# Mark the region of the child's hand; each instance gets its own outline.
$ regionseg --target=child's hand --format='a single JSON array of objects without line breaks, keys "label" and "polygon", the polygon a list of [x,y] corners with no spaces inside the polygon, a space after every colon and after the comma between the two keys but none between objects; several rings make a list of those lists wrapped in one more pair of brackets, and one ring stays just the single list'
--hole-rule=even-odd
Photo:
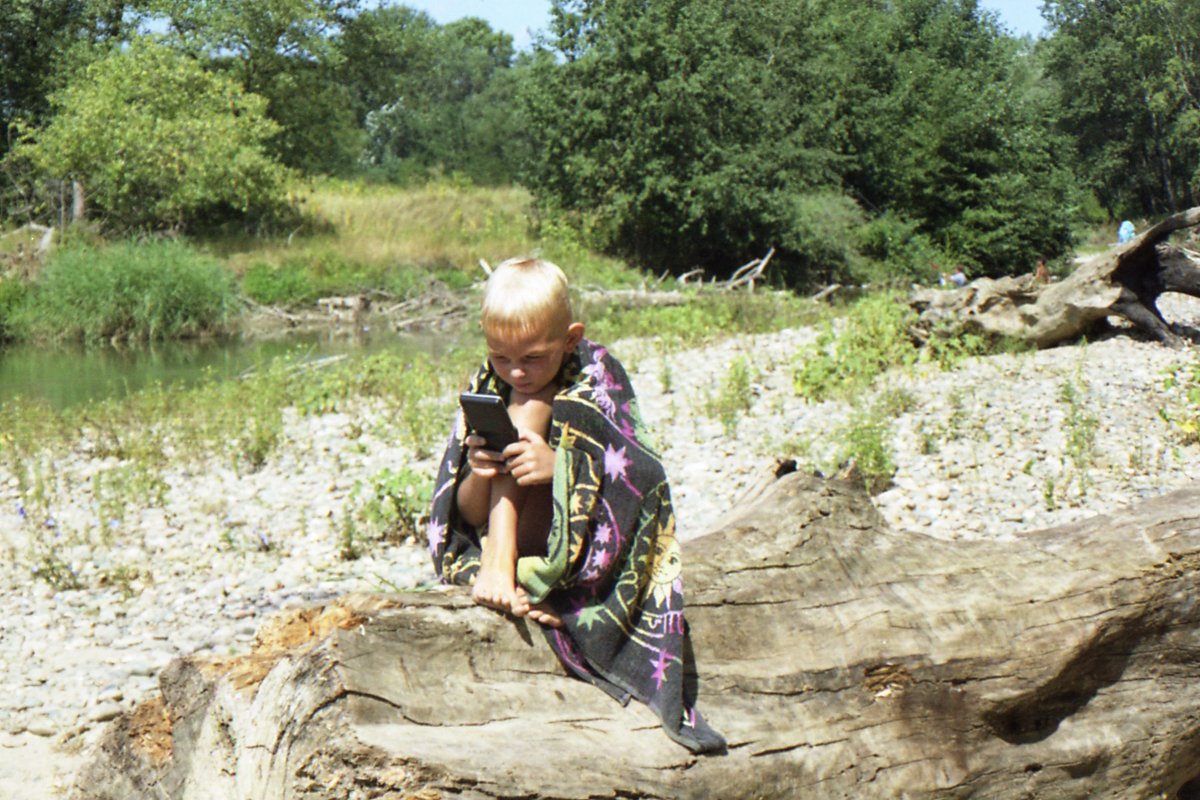
[{"label": "child's hand", "polygon": [[551,483],[553,479],[555,456],[555,452],[540,435],[525,429],[519,429],[520,441],[509,445],[504,451],[504,455],[507,460],[507,471],[515,478],[518,485],[526,486]]},{"label": "child's hand", "polygon": [[483,437],[476,434],[471,434],[464,440],[468,448],[468,461],[472,474],[484,479],[491,479],[507,471],[504,456],[500,453],[487,449],[487,442]]}]

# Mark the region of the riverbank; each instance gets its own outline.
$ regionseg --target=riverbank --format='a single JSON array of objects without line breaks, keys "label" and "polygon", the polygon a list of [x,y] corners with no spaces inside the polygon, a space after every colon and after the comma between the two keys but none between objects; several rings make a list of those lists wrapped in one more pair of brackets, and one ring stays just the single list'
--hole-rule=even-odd
[{"label": "riverbank", "polygon": [[[118,528],[62,546],[63,558],[78,570],[84,589],[58,590],[31,576],[31,537],[56,537],[56,529],[31,530],[24,520],[15,476],[0,473],[0,544],[7,555],[0,569],[0,669],[11,678],[0,703],[0,793],[12,800],[45,798],[65,782],[109,719],[153,693],[155,673],[173,657],[194,653],[222,655],[246,651],[261,621],[279,609],[326,600],[348,592],[410,589],[433,576],[420,544],[358,542],[359,558],[346,560],[346,515],[357,488],[386,468],[432,473],[437,455],[422,458],[400,445],[369,406],[334,414],[286,416],[281,443],[261,469],[248,473],[220,463],[172,467],[161,473],[162,497],[128,509]],[[892,375],[876,384],[906,395],[889,421],[895,484],[875,498],[890,523],[941,538],[1014,538],[1020,531],[1065,524],[1186,485],[1200,475],[1200,446],[1183,443],[1167,417],[1182,403],[1181,388],[1163,384],[1167,369],[1195,363],[1196,355],[1117,335],[1083,346],[969,359],[955,372],[919,371]],[[796,396],[792,384],[793,360],[819,333],[811,327],[771,334],[733,337],[712,346],[664,355],[654,341],[611,342],[628,367],[671,478],[683,540],[706,532],[776,458],[789,457],[832,472],[858,412],[849,401],[811,403]],[[94,476],[114,463],[75,454],[56,462],[52,479],[71,504],[55,510],[57,530],[95,530]],[[1162,305],[1167,318],[1200,327],[1200,302],[1169,295]],[[722,387],[743,385],[753,399],[747,412],[722,401]]]}]

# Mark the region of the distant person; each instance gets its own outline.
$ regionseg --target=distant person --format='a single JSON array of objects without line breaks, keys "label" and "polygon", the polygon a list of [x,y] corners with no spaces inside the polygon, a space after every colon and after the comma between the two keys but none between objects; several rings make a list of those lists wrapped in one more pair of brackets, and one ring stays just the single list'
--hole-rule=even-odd
[{"label": "distant person", "polygon": [[1035,273],[1035,282],[1043,284],[1049,283],[1052,279],[1047,267],[1044,258],[1038,257]]},{"label": "distant person", "polygon": [[949,277],[949,280],[954,286],[959,287],[965,286],[967,282],[967,277],[959,265]]},{"label": "distant person", "polygon": [[1133,239],[1135,235],[1135,231],[1133,223],[1128,220],[1123,220],[1118,229],[1118,243],[1121,244],[1127,243]]}]

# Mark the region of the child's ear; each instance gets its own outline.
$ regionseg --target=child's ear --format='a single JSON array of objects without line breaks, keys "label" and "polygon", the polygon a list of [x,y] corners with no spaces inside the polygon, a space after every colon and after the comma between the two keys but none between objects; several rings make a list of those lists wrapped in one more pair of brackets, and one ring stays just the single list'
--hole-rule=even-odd
[{"label": "child's ear", "polygon": [[569,325],[567,333],[567,344],[572,351],[577,347],[583,337],[585,329],[583,322],[575,322]]}]

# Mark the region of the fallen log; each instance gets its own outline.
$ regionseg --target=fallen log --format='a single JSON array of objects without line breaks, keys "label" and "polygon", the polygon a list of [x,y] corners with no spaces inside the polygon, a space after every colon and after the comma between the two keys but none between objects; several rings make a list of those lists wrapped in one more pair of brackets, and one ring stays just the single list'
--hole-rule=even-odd
[{"label": "fallen log", "polygon": [[1185,798],[1200,784],[1200,658],[1200,588],[1200,488],[1184,490],[1117,514],[1000,541],[944,541],[887,528],[857,484],[790,473],[724,521],[722,529],[688,543],[685,554],[689,618],[702,711],[730,742],[727,754],[695,757],[665,737],[654,714],[635,703],[622,707],[591,686],[566,677],[535,626],[472,605],[462,591],[347,598],[336,606],[293,613],[263,630],[254,654],[228,662],[179,659],[161,674],[162,695],[114,722],[71,792],[79,800],[134,797],[189,798],[718,798]]},{"label": "fallen log", "polygon": [[1200,206],[1170,217],[1126,243],[1086,261],[1060,282],[1042,283],[1033,274],[997,279],[981,278],[953,290],[919,289],[910,296],[910,305],[920,314],[915,334],[922,339],[935,335],[965,331],[1021,340],[1040,348],[1078,340],[1104,325],[1109,316],[1123,318],[1140,331],[1170,346],[1180,346],[1186,341],[1179,331],[1173,329],[1157,307],[1158,297],[1172,291],[1200,298],[1200,260],[1186,250],[1166,242],[1173,232],[1200,224]]}]

